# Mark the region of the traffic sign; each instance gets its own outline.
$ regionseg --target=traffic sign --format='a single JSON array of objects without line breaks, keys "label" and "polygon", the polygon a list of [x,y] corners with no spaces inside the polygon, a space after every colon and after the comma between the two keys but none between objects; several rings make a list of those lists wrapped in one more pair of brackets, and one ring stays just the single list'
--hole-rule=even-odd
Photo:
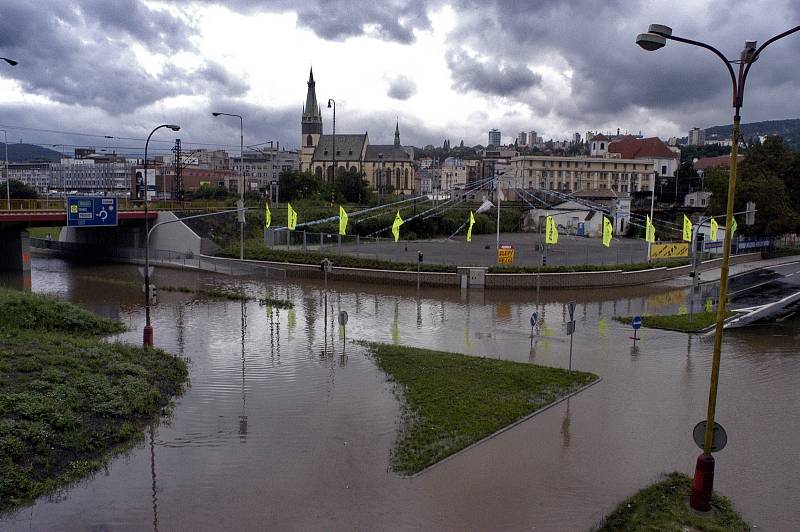
[{"label": "traffic sign", "polygon": [[[714,422],[712,433],[712,439],[711,452],[718,452],[725,448],[727,441],[727,434],[724,428],[718,423]],[[693,430],[693,439],[700,449],[704,449],[705,441],[705,434],[707,425],[707,421],[703,420],[696,425]]]},{"label": "traffic sign", "polygon": [[538,313],[534,311],[531,315],[530,320],[531,327],[535,327],[538,322]]},{"label": "traffic sign", "polygon": [[576,321],[572,320],[568,322],[567,323],[567,334],[570,335],[574,334],[576,326]]},{"label": "traffic sign", "polygon": [[568,302],[568,310],[570,318],[570,320],[574,320],[574,313],[576,306],[576,302],[574,301],[570,301],[572,302]]},{"label": "traffic sign", "polygon": [[339,325],[344,326],[347,324],[349,317],[348,318],[348,313],[345,311],[341,311],[338,317],[338,321]]},{"label": "traffic sign", "polygon": [[80,197],[68,196],[67,201],[67,226],[87,227],[108,226],[117,226],[118,222],[117,211],[117,198],[95,197]]},{"label": "traffic sign", "polygon": [[[145,266],[141,266],[137,268],[139,272],[143,278],[146,277],[145,272]],[[152,265],[148,267],[147,274],[152,277],[154,270],[154,265],[153,267]]]},{"label": "traffic sign", "polygon": [[642,320],[641,316],[637,315],[633,319],[631,324],[634,329],[637,330],[642,327]]}]

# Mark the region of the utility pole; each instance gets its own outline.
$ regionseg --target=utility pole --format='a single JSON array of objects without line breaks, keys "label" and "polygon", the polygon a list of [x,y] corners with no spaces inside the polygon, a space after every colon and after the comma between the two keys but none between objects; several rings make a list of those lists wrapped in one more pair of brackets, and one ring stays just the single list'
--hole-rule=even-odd
[{"label": "utility pole", "polygon": [[182,174],[182,160],[181,141],[179,138],[175,140],[175,145],[172,150],[175,158],[175,168],[174,191],[174,198],[178,201],[182,202],[184,200],[184,196]]}]

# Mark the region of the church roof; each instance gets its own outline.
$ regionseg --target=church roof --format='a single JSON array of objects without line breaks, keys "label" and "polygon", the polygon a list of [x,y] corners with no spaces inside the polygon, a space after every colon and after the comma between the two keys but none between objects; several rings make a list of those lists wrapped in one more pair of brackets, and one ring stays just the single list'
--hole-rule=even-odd
[{"label": "church roof", "polygon": [[306,101],[303,110],[303,120],[309,121],[310,120],[322,122],[321,113],[317,100],[315,89],[315,82],[313,76],[313,70],[311,68],[308,83],[307,81],[308,88]]},{"label": "church roof", "polygon": [[608,147],[608,151],[614,153],[620,153],[623,159],[660,158],[664,159],[677,158],[680,156],[667,147],[662,140],[656,137],[638,139],[632,136],[626,136],[621,139],[611,142]]},{"label": "church roof", "polygon": [[606,141],[611,140],[607,136],[601,133],[596,135],[591,138],[592,141]]},{"label": "church roof", "polygon": [[[367,134],[337,134],[335,137],[336,161],[360,161],[363,150],[364,144],[368,143]],[[318,161],[332,161],[334,140],[333,135],[321,135],[318,142],[313,156],[313,160]]]},{"label": "church roof", "polygon": [[395,161],[399,162],[404,161],[411,161],[411,157],[407,151],[401,147],[393,145],[368,145],[366,154],[365,161]]}]

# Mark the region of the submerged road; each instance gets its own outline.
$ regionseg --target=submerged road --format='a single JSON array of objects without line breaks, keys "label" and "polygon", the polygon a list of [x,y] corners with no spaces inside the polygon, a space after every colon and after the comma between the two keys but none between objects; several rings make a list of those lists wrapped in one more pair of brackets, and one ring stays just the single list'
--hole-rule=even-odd
[{"label": "submerged road", "polygon": [[732,277],[729,284],[729,297],[731,308],[736,309],[762,305],[777,301],[800,291],[800,261],[798,261],[764,268]]}]

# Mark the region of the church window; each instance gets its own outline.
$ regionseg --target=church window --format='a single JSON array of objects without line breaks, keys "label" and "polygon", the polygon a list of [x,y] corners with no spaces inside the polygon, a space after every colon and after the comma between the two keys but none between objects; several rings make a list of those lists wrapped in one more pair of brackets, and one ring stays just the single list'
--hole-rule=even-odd
[{"label": "church window", "polygon": [[312,135],[308,134],[306,138],[306,146],[311,147],[313,144]]},{"label": "church window", "polygon": [[331,166],[327,168],[327,178],[329,182],[332,182],[334,177],[334,170],[333,166]]},{"label": "church window", "polygon": [[317,166],[315,170],[315,173],[318,178],[322,178],[323,174],[323,171],[321,166]]},{"label": "church window", "polygon": [[605,146],[603,142],[601,142],[600,147],[601,150],[605,149]]},{"label": "church window", "polygon": [[354,173],[356,172],[356,167],[354,166],[350,166],[349,171],[349,172]]},{"label": "church window", "polygon": [[352,148],[350,151],[349,149],[348,155],[350,156],[354,155],[353,154]]},{"label": "church window", "polygon": [[328,150],[324,150],[323,154],[327,156],[328,154]]}]

